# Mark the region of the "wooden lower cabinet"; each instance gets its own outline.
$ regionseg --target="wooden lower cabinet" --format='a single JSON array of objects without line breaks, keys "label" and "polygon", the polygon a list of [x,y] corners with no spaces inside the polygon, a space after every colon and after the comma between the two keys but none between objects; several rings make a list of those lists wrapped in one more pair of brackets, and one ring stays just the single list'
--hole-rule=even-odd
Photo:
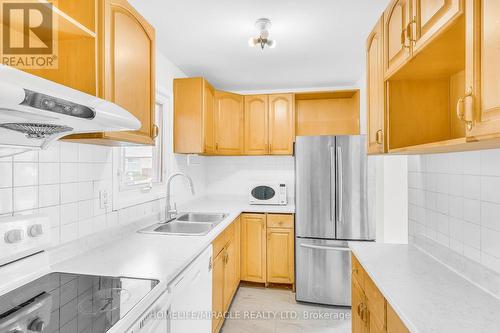
[{"label": "wooden lower cabinet", "polygon": [[241,280],[250,282],[265,283],[266,281],[266,214],[241,214]]},{"label": "wooden lower cabinet", "polygon": [[390,305],[391,304],[387,303],[387,333],[410,333],[410,331],[409,331]]},{"label": "wooden lower cabinet", "polygon": [[368,328],[365,317],[363,314],[366,299],[363,290],[356,279],[354,277],[351,282],[352,314],[351,316],[352,320],[352,333],[364,333],[368,332]]},{"label": "wooden lower cabinet", "polygon": [[294,284],[294,233],[293,229],[275,228],[267,228],[267,282],[273,283]]},{"label": "wooden lower cabinet", "polygon": [[232,224],[213,241],[213,248],[212,273],[213,284],[212,287],[212,310],[214,315],[212,319],[212,332],[218,332],[222,326],[224,319],[224,314],[228,311],[235,294],[239,285],[240,269],[239,265],[240,263],[240,239],[239,235],[240,227],[240,218],[238,217]]},{"label": "wooden lower cabinet", "polygon": [[242,214],[241,221],[241,280],[244,281],[261,283],[294,284],[294,216],[291,214]]},{"label": "wooden lower cabinet", "polygon": [[352,270],[351,293],[352,301],[352,333],[410,333],[371,279],[364,270],[355,256],[352,256]]},{"label": "wooden lower cabinet", "polygon": [[224,255],[221,251],[212,261],[212,310],[213,314],[212,321],[212,332],[217,332],[221,326],[223,322],[224,306],[224,296],[223,292],[225,283],[224,282]]}]

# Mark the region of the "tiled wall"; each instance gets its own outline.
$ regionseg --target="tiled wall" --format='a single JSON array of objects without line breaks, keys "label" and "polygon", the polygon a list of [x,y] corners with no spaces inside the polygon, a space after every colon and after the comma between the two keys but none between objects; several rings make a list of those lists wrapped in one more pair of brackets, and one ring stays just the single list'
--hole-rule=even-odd
[{"label": "tiled wall", "polygon": [[[51,223],[51,234],[53,246],[69,242],[108,229],[133,222],[141,217],[159,213],[164,204],[163,200],[152,201],[112,212],[112,196],[113,192],[112,181],[112,160],[113,148],[101,146],[69,143],[63,142],[56,142],[46,151],[25,153],[12,157],[0,158],[0,215],[42,213],[49,216]],[[100,190],[106,190],[108,194],[108,206],[101,207],[99,201],[99,194]]]},{"label": "tiled wall", "polygon": [[239,157],[205,157],[207,195],[234,195],[246,200],[250,186],[255,182],[273,182],[282,181],[287,184],[288,195],[289,201],[293,200],[294,194],[294,158],[291,156],[243,156]]},{"label": "tiled wall", "polygon": [[489,150],[484,151],[418,156],[409,156],[408,173],[409,228],[410,242],[417,244],[432,254],[436,254],[439,248],[436,243],[456,254],[500,273],[500,150]]}]

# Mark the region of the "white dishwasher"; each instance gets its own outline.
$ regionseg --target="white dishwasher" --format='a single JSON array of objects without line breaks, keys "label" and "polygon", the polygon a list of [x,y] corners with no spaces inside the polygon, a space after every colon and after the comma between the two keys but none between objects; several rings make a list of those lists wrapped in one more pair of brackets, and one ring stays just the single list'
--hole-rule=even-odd
[{"label": "white dishwasher", "polygon": [[211,333],[212,327],[211,315],[212,307],[212,273],[211,269],[212,245],[211,245],[200,255],[169,285],[169,291],[172,297],[171,307],[169,311],[170,317],[168,324],[169,328],[168,333]]}]

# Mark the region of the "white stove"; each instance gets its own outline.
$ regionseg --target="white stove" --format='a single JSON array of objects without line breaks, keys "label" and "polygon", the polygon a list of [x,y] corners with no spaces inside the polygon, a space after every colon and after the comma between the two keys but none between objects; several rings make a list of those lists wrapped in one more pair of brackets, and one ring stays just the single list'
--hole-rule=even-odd
[{"label": "white stove", "polygon": [[103,333],[108,331],[151,291],[160,282],[156,280],[119,277],[98,276],[55,272],[51,272],[47,255],[44,251],[50,246],[50,222],[47,217],[37,215],[0,218],[0,333],[60,332],[79,333]]}]

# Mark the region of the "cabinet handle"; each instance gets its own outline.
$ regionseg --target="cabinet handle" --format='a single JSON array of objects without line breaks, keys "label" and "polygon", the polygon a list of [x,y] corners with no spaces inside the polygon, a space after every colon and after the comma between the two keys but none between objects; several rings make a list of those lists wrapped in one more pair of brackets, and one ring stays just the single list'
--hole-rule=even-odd
[{"label": "cabinet handle", "polygon": [[155,124],[153,124],[152,133],[152,138],[155,139],[158,137],[159,133],[159,127]]},{"label": "cabinet handle", "polygon": [[379,129],[376,133],[376,142],[377,144],[382,145],[383,143],[383,133],[382,129]]},{"label": "cabinet handle", "polygon": [[416,25],[416,19],[414,16],[413,18],[409,23],[406,30],[408,39],[410,43],[411,45],[411,43],[415,44],[416,42],[415,34],[415,30],[413,29],[413,25]]},{"label": "cabinet handle", "polygon": [[472,88],[471,87],[466,90],[465,95],[458,100],[457,105],[457,116],[460,120],[464,122],[468,131],[471,131],[473,127],[473,121],[471,120],[466,119],[466,115],[464,105],[465,100],[470,97],[474,97],[473,96]]},{"label": "cabinet handle", "polygon": [[215,151],[218,152],[218,143],[215,143]]},{"label": "cabinet handle", "polygon": [[401,33],[401,44],[403,47],[404,48],[410,49],[411,45],[406,43],[407,39],[407,28],[405,28]]}]

